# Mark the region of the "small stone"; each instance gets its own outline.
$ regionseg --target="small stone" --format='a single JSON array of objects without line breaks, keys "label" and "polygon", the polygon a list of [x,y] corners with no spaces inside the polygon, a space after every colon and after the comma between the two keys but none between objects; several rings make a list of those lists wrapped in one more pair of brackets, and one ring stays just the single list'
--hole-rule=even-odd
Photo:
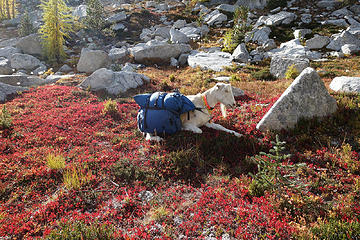
[{"label": "small stone", "polygon": [[354,54],[360,51],[360,47],[356,45],[352,44],[346,44],[341,47],[341,52],[345,54],[350,55]]},{"label": "small stone", "polygon": [[313,15],[309,14],[304,13],[306,14],[301,14],[301,21],[306,24],[310,24],[312,21],[312,16]]},{"label": "small stone", "polygon": [[330,38],[326,36],[315,35],[314,37],[310,39],[305,42],[306,46],[310,49],[320,49],[324,47],[330,43]]},{"label": "small stone", "polygon": [[232,55],[234,61],[245,63],[249,62],[249,54],[244,43],[240,43],[234,51]]},{"label": "small stone", "polygon": [[295,33],[293,33],[295,38],[299,38],[302,39],[306,37],[306,35],[308,35],[312,33],[313,32],[309,29],[298,29],[293,32]]}]

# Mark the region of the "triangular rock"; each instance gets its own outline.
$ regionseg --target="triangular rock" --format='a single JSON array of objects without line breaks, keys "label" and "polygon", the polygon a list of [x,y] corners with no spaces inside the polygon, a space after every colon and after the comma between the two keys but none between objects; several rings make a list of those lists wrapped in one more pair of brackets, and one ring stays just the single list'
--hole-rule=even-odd
[{"label": "triangular rock", "polygon": [[257,129],[262,131],[269,130],[276,130],[293,128],[295,126],[299,119],[304,118],[322,117],[330,115],[337,110],[336,100],[329,94],[323,82],[315,70],[309,67],[302,71],[302,72],[285,91],[273,106],[265,115],[257,125]]}]

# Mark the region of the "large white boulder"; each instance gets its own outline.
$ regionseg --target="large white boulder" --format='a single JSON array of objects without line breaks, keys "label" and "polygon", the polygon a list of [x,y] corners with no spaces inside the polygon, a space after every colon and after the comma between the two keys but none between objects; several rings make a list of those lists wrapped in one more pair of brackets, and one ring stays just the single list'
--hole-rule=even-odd
[{"label": "large white boulder", "polygon": [[138,44],[134,47],[129,49],[130,52],[136,62],[146,64],[169,64],[171,58],[178,58],[180,54],[190,52],[191,50],[190,46],[186,44],[170,44],[166,42],[161,42],[153,40],[146,43],[146,44],[142,43]]},{"label": "large white boulder", "polygon": [[313,38],[306,40],[305,45],[310,49],[320,49],[324,47],[330,43],[330,38],[326,36],[316,35]]},{"label": "large white boulder", "polygon": [[237,7],[238,6],[227,4],[222,4],[216,7],[216,9],[218,9],[220,11],[230,13],[234,13]]},{"label": "large white boulder", "polygon": [[3,83],[14,86],[30,87],[31,86],[38,86],[50,83],[54,83],[51,81],[39,78],[34,76],[22,75],[0,75],[0,82]]},{"label": "large white boulder", "polygon": [[136,88],[142,85],[146,82],[150,82],[150,79],[144,75],[132,72],[128,72],[122,71],[118,72],[114,72],[105,68],[101,68],[96,71],[83,81],[79,86],[84,89],[90,88],[90,90],[95,91],[104,91],[108,94],[113,95],[118,95],[124,93],[128,90],[132,88]]},{"label": "large white boulder", "polygon": [[227,21],[227,17],[226,15],[219,12],[219,10],[215,10],[204,16],[204,22],[208,24],[206,25],[212,26],[216,26],[220,25],[226,21]]},{"label": "large white boulder", "polygon": [[309,60],[305,58],[288,58],[280,56],[275,56],[271,59],[270,68],[270,73],[277,78],[285,78],[286,73],[292,65],[293,65],[298,73],[302,72],[305,68],[309,67]]},{"label": "large white boulder", "polygon": [[360,77],[352,77],[340,76],[342,77],[337,77],[333,79],[329,86],[330,88],[331,89],[337,92],[356,93],[360,93]]},{"label": "large white boulder", "polygon": [[269,40],[269,36],[271,32],[271,30],[270,28],[265,26],[265,27],[256,28],[250,32],[246,34],[245,38],[245,42],[252,42],[257,43],[260,45],[264,44],[265,43]]},{"label": "large white boulder", "polygon": [[344,31],[339,35],[335,36],[332,41],[328,44],[326,48],[332,50],[338,51],[341,50],[341,47],[346,44],[352,44],[358,46],[360,46],[360,40],[353,35],[349,32],[348,31]]},{"label": "large white boulder", "polygon": [[263,16],[260,17],[255,25],[255,28],[264,24],[268,26],[276,26],[284,24],[289,24],[294,21],[297,17],[297,15],[291,12],[282,11],[273,15]]},{"label": "large white boulder", "polygon": [[229,53],[217,51],[215,52],[200,52],[194,51],[189,55],[188,60],[188,65],[194,68],[199,66],[202,69],[207,70],[220,71],[224,70],[225,67],[229,67],[233,65],[232,61],[233,59],[231,54]]},{"label": "large white boulder", "polygon": [[234,61],[245,63],[249,62],[249,60],[250,56],[248,50],[247,52],[246,45],[244,43],[240,43],[234,51],[232,55]]},{"label": "large white boulder", "polygon": [[205,25],[204,25],[200,27],[187,26],[180,29],[181,32],[185,34],[188,38],[195,40],[199,40],[199,39],[209,33],[209,28]]},{"label": "large white boulder", "polygon": [[10,58],[11,56],[12,55],[16,53],[20,53],[20,50],[16,48],[9,46],[1,48],[0,49],[0,57]]},{"label": "large white boulder", "polygon": [[10,62],[8,59],[0,57],[0,75],[5,75],[12,74],[12,72],[13,72],[11,67]]},{"label": "large white boulder", "polygon": [[13,54],[10,58],[11,67],[17,70],[20,69],[29,70],[33,70],[43,64],[40,61],[40,60],[33,56],[26,54],[15,53],[17,54]]},{"label": "large white boulder", "polygon": [[0,82],[0,102],[2,102],[6,101],[9,96],[13,95],[26,90],[26,88],[17,86],[14,86],[6,84]]},{"label": "large white boulder", "polygon": [[171,28],[170,31],[170,41],[173,43],[189,43],[190,39],[182,32],[174,28]]},{"label": "large white boulder", "polygon": [[72,14],[73,17],[79,19],[85,18],[87,15],[87,6],[82,4],[82,5],[77,6],[73,11]]},{"label": "large white boulder", "polygon": [[110,56],[111,60],[116,61],[122,63],[126,62],[126,60],[128,60],[129,51],[125,48],[112,48],[109,52],[109,58]]},{"label": "large white boulder", "polygon": [[16,48],[17,48],[22,51],[22,53],[28,54],[31,55],[42,56],[43,54],[43,47],[41,43],[41,39],[39,35],[37,34],[32,34],[19,39],[19,40],[16,44]]},{"label": "large white boulder", "polygon": [[270,51],[266,53],[271,57],[277,56],[281,56],[287,58],[307,58],[311,60],[319,59],[321,58],[321,54],[317,52],[313,51],[311,51],[306,47],[305,47],[301,44],[299,39],[294,39],[287,42],[281,44],[279,48]]},{"label": "large white boulder", "polygon": [[314,117],[324,117],[333,114],[337,109],[336,101],[328,92],[323,82],[315,70],[311,68],[306,68],[293,82],[286,90],[265,115],[257,125],[257,129],[262,131],[271,130],[292,129],[301,118],[310,119]]},{"label": "large white boulder", "polygon": [[106,21],[111,24],[112,24],[122,21],[126,20],[127,16],[125,12],[121,12],[117,13],[107,18]]},{"label": "large white boulder", "polygon": [[248,8],[252,10],[255,9],[262,9],[266,7],[268,0],[238,0],[235,5],[240,6],[248,7]]},{"label": "large white boulder", "polygon": [[354,54],[360,51],[360,45],[348,44],[346,44],[341,47],[341,52],[345,54],[352,55],[350,54]]},{"label": "large white boulder", "polygon": [[80,58],[79,61],[77,65],[77,69],[79,72],[92,73],[98,69],[105,67],[111,63],[110,59],[107,53],[101,50],[93,50],[85,48],[83,48],[81,52]]}]

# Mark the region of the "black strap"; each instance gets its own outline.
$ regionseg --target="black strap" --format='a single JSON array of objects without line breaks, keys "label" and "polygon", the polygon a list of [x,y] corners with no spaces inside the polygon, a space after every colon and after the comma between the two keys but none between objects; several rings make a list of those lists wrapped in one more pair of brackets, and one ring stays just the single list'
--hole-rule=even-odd
[{"label": "black strap", "polygon": [[146,104],[144,118],[144,128],[147,129],[147,123],[146,119],[147,115],[147,112],[149,108],[150,96],[148,96],[146,100]]}]

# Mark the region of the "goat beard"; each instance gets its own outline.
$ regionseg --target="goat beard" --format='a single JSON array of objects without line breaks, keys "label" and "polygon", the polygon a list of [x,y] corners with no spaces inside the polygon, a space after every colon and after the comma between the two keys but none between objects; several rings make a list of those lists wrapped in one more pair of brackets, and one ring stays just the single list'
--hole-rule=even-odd
[{"label": "goat beard", "polygon": [[227,109],[225,105],[221,103],[220,102],[220,107],[223,118],[226,118],[227,116]]}]

